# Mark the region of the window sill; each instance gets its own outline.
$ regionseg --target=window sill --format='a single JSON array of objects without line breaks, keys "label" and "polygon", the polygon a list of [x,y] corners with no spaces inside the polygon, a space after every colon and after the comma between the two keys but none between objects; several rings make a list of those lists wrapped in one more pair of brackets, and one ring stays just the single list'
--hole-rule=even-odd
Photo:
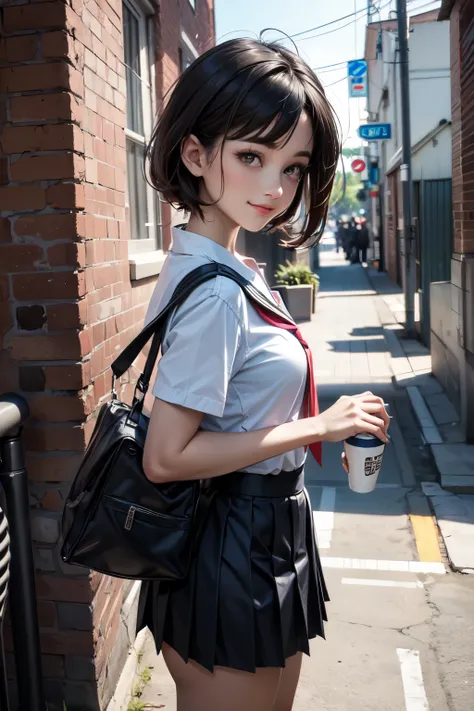
[{"label": "window sill", "polygon": [[139,253],[129,255],[130,277],[131,281],[137,281],[159,275],[167,255],[161,250],[154,250],[156,251]]}]

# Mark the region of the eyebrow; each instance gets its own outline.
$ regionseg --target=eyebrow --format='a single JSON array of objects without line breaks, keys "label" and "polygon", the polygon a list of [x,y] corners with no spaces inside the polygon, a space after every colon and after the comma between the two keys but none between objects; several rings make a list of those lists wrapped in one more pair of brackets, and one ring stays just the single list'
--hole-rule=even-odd
[{"label": "eyebrow", "polygon": [[309,160],[311,157],[311,153],[308,151],[300,151],[296,153],[295,152],[295,157],[307,157]]}]

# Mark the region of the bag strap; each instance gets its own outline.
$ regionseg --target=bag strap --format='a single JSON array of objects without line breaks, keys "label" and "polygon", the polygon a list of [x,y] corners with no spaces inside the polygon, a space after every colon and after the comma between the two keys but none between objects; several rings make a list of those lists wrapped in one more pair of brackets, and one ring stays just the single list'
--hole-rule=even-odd
[{"label": "bag strap", "polygon": [[154,319],[135,337],[115,360],[111,366],[114,378],[119,378],[128,370],[153,335],[153,340],[147,358],[144,370],[137,383],[137,387],[142,393],[146,393],[158,354],[164,326],[168,317],[174,308],[182,304],[195,289],[202,284],[218,276],[224,276],[233,280],[242,288],[249,300],[277,315],[286,322],[294,324],[293,320],[274,302],[269,299],[263,294],[249,281],[232,268],[219,263],[212,262],[194,269],[183,278],[174,291],[170,301]]}]

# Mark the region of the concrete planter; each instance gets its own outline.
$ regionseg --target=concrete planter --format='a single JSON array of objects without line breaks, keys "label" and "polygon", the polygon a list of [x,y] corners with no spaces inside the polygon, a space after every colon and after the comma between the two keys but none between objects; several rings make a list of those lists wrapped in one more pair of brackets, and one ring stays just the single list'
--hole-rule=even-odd
[{"label": "concrete planter", "polygon": [[306,285],[286,286],[280,286],[276,287],[280,293],[285,304],[294,320],[297,321],[310,321],[314,308],[313,285]]}]

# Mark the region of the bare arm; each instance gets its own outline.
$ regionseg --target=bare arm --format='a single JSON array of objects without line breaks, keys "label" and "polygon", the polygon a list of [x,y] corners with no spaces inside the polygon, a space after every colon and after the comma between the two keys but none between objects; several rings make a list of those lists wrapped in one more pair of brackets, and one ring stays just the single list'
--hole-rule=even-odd
[{"label": "bare arm", "polygon": [[256,463],[317,441],[338,441],[359,432],[371,432],[385,441],[389,420],[381,399],[369,392],[359,396],[342,398],[333,406],[318,416],[250,432],[236,433],[219,433],[200,430],[202,413],[156,399],[153,406],[145,448],[143,466],[148,479],[156,482],[210,478],[248,467]]}]

